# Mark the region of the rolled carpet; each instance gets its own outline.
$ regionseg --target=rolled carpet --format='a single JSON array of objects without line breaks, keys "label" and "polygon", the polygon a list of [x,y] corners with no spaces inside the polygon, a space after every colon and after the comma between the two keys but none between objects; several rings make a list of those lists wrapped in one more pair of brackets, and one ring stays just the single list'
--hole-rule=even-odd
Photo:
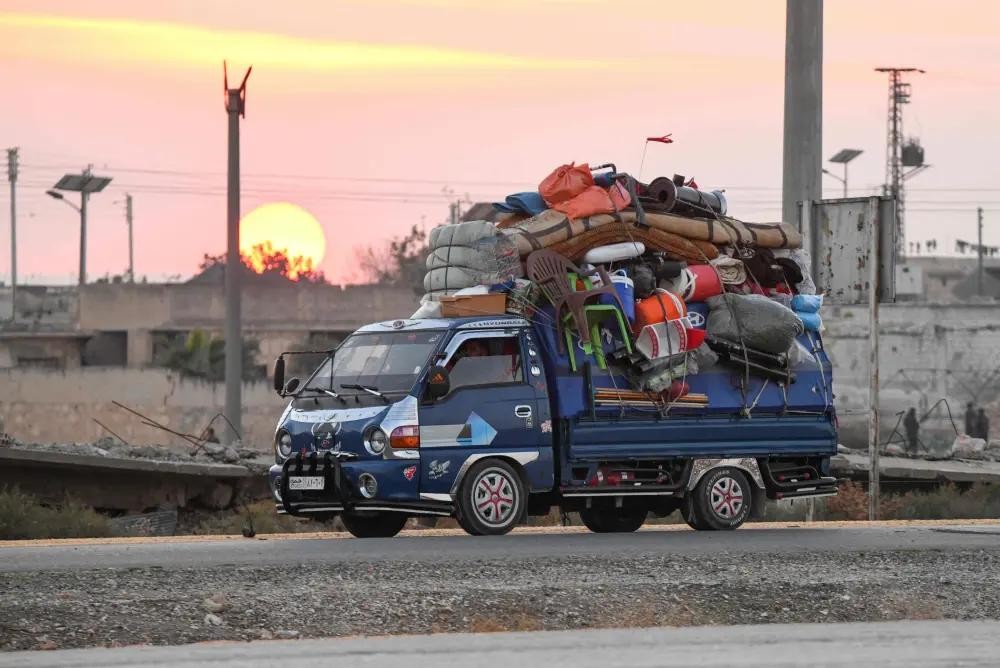
[{"label": "rolled carpet", "polygon": [[[672,234],[690,241],[743,246],[755,246],[765,248],[797,248],[801,246],[801,234],[787,223],[745,223],[725,216],[717,220],[693,218],[661,213],[645,213],[645,221],[648,227],[640,229]],[[582,234],[603,228],[614,223],[625,224],[635,229],[637,215],[635,211],[625,211],[613,214],[602,214],[573,220],[558,211],[549,210],[501,230],[502,234],[509,235],[515,242],[522,257],[536,250],[552,247],[556,244],[567,241]],[[708,246],[699,246],[699,251],[709,259],[717,257]]]},{"label": "rolled carpet", "polygon": [[701,242],[693,242],[677,235],[650,228],[643,229],[621,222],[613,222],[549,246],[550,249],[574,261],[580,261],[587,252],[595,247],[628,241],[642,242],[649,250],[664,252],[674,258],[686,261],[690,264],[704,264],[713,257],[718,256],[718,250],[715,246]]}]

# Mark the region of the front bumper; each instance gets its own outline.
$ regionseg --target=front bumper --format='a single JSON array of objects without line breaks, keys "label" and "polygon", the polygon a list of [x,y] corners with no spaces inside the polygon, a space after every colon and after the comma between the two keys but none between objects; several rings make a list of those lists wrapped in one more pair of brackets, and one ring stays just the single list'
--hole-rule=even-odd
[{"label": "front bumper", "polygon": [[[391,483],[380,486],[380,493],[373,498],[366,498],[361,495],[357,481],[362,472],[370,472],[385,481],[400,476],[404,468],[417,466],[418,462],[410,460],[359,460],[351,453],[311,452],[294,455],[280,465],[272,466],[269,473],[270,485],[276,501],[276,511],[280,514],[305,516],[360,511],[377,511],[400,512],[416,515],[450,516],[454,510],[452,503],[435,500],[420,499],[417,493],[418,484],[414,481],[412,492],[397,487],[393,490]],[[314,476],[323,478],[323,490],[289,490],[289,481],[291,476]]]}]

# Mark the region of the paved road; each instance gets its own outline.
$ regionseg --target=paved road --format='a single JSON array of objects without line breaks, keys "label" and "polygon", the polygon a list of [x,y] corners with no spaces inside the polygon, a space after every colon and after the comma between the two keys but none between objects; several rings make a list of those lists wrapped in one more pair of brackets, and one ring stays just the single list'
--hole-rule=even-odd
[{"label": "paved road", "polygon": [[153,567],[168,569],[233,565],[261,566],[306,563],[314,566],[375,559],[436,564],[474,559],[529,559],[538,557],[603,556],[619,558],[669,554],[690,555],[736,552],[747,553],[857,552],[862,551],[1000,549],[1000,526],[956,525],[915,527],[743,529],[735,532],[643,531],[633,534],[602,535],[563,532],[514,534],[502,537],[440,536],[407,535],[389,539],[268,539],[183,542],[0,548],[0,572]]},{"label": "paved road", "polygon": [[17,666],[22,668],[100,666],[104,668],[174,666],[315,666],[344,665],[369,667],[430,666],[437,668],[464,668],[468,666],[544,666],[548,668],[601,668],[625,665],[635,668],[658,666],[742,667],[759,666],[877,666],[881,668],[925,666],[995,666],[1000,656],[1000,622],[929,622],[925,621],[857,624],[801,624],[671,629],[621,629],[505,634],[457,634],[190,645],[171,647],[140,647],[42,652],[20,652],[0,655],[0,668]]}]

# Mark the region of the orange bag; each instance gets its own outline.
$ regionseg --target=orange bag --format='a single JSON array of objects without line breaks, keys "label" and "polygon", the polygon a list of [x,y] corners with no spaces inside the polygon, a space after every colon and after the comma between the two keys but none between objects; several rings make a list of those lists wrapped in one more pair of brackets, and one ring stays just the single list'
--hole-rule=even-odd
[{"label": "orange bag", "polygon": [[649,297],[639,301],[636,305],[636,316],[633,328],[635,332],[641,331],[643,327],[666,321],[678,320],[687,316],[687,308],[685,302],[676,295],[661,289]]},{"label": "orange bag", "polygon": [[601,214],[615,213],[615,206],[607,191],[598,186],[592,185],[571,199],[554,205],[551,209],[564,213],[569,219],[578,219]]},{"label": "orange bag", "polygon": [[539,193],[550,207],[556,204],[572,199],[594,184],[593,177],[587,163],[576,166],[572,162],[557,168],[539,184]]},{"label": "orange bag", "polygon": [[620,182],[616,180],[612,184],[608,190],[609,195],[616,211],[623,211],[631,202],[631,197],[627,189]]}]

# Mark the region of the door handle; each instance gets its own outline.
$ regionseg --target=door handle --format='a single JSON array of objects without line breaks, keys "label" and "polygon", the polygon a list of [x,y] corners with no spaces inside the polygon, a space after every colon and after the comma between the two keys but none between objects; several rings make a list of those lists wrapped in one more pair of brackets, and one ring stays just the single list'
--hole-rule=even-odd
[{"label": "door handle", "polygon": [[528,405],[519,405],[514,408],[514,413],[516,417],[523,418],[527,418],[531,417],[532,413],[532,408]]}]

